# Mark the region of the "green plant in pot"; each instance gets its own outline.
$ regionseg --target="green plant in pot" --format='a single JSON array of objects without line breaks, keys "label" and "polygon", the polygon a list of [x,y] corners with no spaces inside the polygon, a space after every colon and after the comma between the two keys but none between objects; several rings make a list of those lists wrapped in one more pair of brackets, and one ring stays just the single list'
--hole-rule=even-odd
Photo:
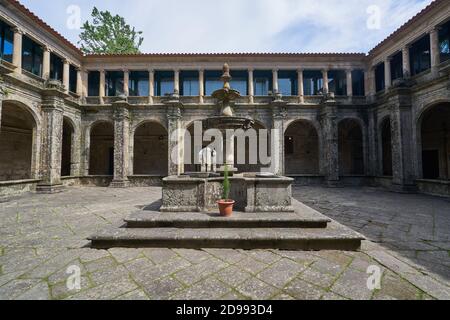
[{"label": "green plant in pot", "polygon": [[235,201],[230,199],[230,189],[231,187],[229,177],[228,167],[226,166],[225,165],[224,175],[223,188],[223,192],[222,199],[218,201],[219,211],[220,209],[220,215],[225,217],[229,217],[232,215],[233,211],[233,207],[235,203]]}]

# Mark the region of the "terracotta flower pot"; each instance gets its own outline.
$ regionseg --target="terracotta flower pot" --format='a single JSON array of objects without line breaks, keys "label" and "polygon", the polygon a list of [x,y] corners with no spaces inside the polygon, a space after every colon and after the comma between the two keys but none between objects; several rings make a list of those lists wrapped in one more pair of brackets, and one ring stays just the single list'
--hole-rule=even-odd
[{"label": "terracotta flower pot", "polygon": [[224,217],[229,217],[232,215],[233,211],[233,207],[235,203],[235,201],[233,200],[219,200],[218,203],[219,208],[220,212],[220,215]]}]

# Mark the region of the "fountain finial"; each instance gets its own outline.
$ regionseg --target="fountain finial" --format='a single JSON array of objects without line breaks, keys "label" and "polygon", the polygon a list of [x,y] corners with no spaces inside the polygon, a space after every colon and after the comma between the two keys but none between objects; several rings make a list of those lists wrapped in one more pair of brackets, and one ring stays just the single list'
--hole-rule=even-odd
[{"label": "fountain finial", "polygon": [[224,89],[231,89],[230,82],[232,78],[230,74],[230,68],[228,64],[226,62],[223,66],[223,74],[221,77],[221,79],[224,83]]}]

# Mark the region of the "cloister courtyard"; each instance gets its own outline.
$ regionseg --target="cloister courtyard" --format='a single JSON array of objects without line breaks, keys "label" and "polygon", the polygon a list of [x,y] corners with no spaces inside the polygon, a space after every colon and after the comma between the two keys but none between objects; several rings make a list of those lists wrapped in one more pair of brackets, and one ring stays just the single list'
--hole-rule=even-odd
[{"label": "cloister courtyard", "polygon": [[[0,204],[0,217],[2,224],[0,231],[0,299],[246,299],[428,299],[450,299],[450,199],[416,194],[399,194],[373,188],[333,188],[296,186],[293,190],[293,197],[367,237],[360,252],[334,251],[307,252],[303,251],[207,249],[201,250],[160,248],[156,249],[134,249],[116,248],[108,250],[92,250],[86,238],[110,225],[120,226],[130,212],[144,208],[160,198],[161,189],[157,187],[119,189],[82,187],[68,188],[64,192],[51,195],[29,193]],[[371,292],[367,286],[369,266],[378,266],[382,272],[381,288]],[[68,269],[71,265],[81,269],[81,290],[69,290],[67,286]]]}]

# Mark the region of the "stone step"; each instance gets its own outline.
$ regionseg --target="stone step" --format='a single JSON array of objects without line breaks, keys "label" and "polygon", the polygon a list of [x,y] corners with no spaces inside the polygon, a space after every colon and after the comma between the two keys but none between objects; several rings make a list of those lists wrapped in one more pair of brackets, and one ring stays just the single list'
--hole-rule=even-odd
[{"label": "stone step", "polygon": [[226,218],[222,217],[217,213],[163,213],[140,211],[125,219],[128,228],[229,228],[326,228],[328,223],[332,221],[324,216],[314,216],[302,215],[294,213],[242,213],[238,212],[234,213],[232,217]]},{"label": "stone step", "polygon": [[364,238],[359,234],[332,221],[326,229],[314,228],[216,228],[211,229],[199,228],[186,229],[174,228],[153,228],[149,229],[137,228],[111,228],[89,238],[93,248],[102,249],[107,249],[115,247],[134,248],[181,248],[192,249],[211,248],[244,249],[248,250],[255,249],[305,250],[343,250],[354,251],[359,249]]}]

